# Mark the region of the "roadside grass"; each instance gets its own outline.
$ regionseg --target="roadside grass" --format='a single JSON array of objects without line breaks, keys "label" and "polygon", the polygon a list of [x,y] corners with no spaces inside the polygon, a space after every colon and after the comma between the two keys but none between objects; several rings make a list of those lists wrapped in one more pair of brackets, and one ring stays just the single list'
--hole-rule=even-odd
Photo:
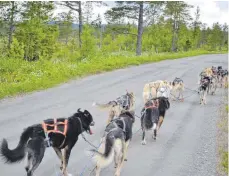
[{"label": "roadside grass", "polygon": [[[227,174],[228,176],[228,149],[227,151],[228,147],[225,152],[225,150],[221,151],[221,155],[222,161],[221,162],[222,166]],[[224,129],[227,134],[228,134],[228,127],[227,123],[228,125],[228,121],[227,119],[225,124],[224,122],[225,126],[224,124],[225,129]],[[227,104],[225,109],[226,109],[227,116],[228,114],[228,106]]]},{"label": "roadside grass", "polygon": [[195,56],[205,54],[217,54],[222,52],[216,51],[214,52],[199,50],[193,51],[176,53],[172,53],[150,54],[144,53],[142,56],[138,57],[133,54],[128,53],[124,54],[104,54],[100,53],[91,57],[86,58],[79,61],[76,56],[71,56],[71,58],[65,57],[57,57],[54,59],[46,60],[48,59],[40,59],[39,61],[31,62],[19,59],[12,59],[0,58],[0,99],[7,97],[25,93],[49,88],[74,78],[79,78],[85,76],[99,73],[127,67],[127,66],[144,64],[145,63],[156,62],[164,60],[169,60],[192,56]]},{"label": "roadside grass", "polygon": [[219,175],[225,176],[223,175],[228,175],[228,102],[227,104],[228,96],[227,92],[226,94],[226,103],[223,103],[220,110],[220,116],[218,124],[218,144],[219,167],[218,169]]},{"label": "roadside grass", "polygon": [[228,152],[224,151],[219,152],[221,153],[221,164],[223,168],[227,175],[228,175]]}]

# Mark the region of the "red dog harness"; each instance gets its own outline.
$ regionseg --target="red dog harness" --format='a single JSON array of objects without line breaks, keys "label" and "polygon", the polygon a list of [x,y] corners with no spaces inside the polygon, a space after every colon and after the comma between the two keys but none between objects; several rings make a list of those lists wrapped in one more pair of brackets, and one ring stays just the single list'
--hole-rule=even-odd
[{"label": "red dog harness", "polygon": [[157,99],[153,101],[153,105],[149,106],[145,106],[145,109],[148,109],[153,108],[151,109],[155,108],[158,108],[159,104],[159,103],[158,99]]}]

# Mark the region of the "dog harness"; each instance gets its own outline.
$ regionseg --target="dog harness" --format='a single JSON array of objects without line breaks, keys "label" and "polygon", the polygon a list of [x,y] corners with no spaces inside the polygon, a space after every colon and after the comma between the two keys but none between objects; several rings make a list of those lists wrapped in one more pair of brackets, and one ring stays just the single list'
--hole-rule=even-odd
[{"label": "dog harness", "polygon": [[[109,123],[113,123],[116,128],[121,128],[122,129],[124,133],[126,133],[125,128],[126,130],[126,125],[124,119],[119,117],[119,118],[114,119]],[[117,120],[121,120],[123,124],[123,128],[122,128],[118,125],[116,121],[119,121]]]},{"label": "dog harness", "polygon": [[158,108],[159,104],[159,102],[157,98],[156,100],[154,100],[152,105],[148,106],[145,106],[145,109],[156,108]]},{"label": "dog harness", "polygon": [[83,127],[81,119],[78,117],[78,119],[80,123],[81,130],[81,134],[82,138],[86,141],[86,138],[83,133]]},{"label": "dog harness", "polygon": [[[60,121],[59,119],[59,121],[56,119],[51,120],[53,121],[49,120],[49,121],[47,120],[42,122],[42,127],[44,131],[46,138],[47,144],[48,142],[48,147],[50,147],[51,146],[49,137],[48,136],[49,133],[57,133],[61,134],[65,137],[64,140],[60,146],[61,148],[65,142],[68,126],[68,121],[66,118],[64,121]],[[63,129],[62,131],[61,129],[61,125]]]},{"label": "dog harness", "polygon": [[[145,105],[145,107],[143,109],[141,113],[141,120],[143,120],[144,117],[147,109],[152,109],[152,110],[158,109],[159,106],[159,100],[158,99],[156,99],[152,101],[152,104],[151,105]],[[152,111],[152,113],[154,113],[154,115],[152,116],[152,114],[151,114],[151,121],[154,123],[155,123],[155,119],[152,118],[154,116],[155,117],[154,115],[155,115],[155,113],[157,113],[158,112],[158,115],[155,116],[158,116],[158,117],[156,121],[158,120],[159,117],[159,112],[158,111]],[[146,103],[147,104],[147,103]]]},{"label": "dog harness", "polygon": [[[151,109],[156,108],[160,107],[159,106],[159,100],[157,99],[153,101],[153,104],[148,106],[146,104],[145,106],[142,110],[141,112],[141,116],[143,116],[145,113],[147,108],[148,109],[153,108]],[[152,100],[151,99],[151,101],[152,101]],[[148,102],[149,102],[149,101],[148,100]]]}]

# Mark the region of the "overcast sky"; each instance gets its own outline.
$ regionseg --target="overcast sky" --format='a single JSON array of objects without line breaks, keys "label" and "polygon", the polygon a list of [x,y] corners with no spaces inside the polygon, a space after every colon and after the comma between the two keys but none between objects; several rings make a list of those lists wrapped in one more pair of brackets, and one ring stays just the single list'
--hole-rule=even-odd
[{"label": "overcast sky", "polygon": [[[207,0],[203,1],[191,0],[193,1],[188,1],[188,4],[193,5],[194,5],[194,8],[190,11],[192,16],[194,17],[194,13],[198,5],[200,8],[200,20],[205,23],[209,26],[212,26],[213,23],[218,22],[221,24],[225,23],[229,24],[229,22],[228,1],[213,1]],[[108,7],[96,7],[94,8],[94,12],[93,19],[95,19],[99,13],[101,15],[103,23],[106,23],[106,21],[103,14],[109,9],[115,5],[114,1],[105,1],[108,5]],[[63,8],[55,10],[55,14],[56,14],[63,11],[67,11],[67,10]]]}]

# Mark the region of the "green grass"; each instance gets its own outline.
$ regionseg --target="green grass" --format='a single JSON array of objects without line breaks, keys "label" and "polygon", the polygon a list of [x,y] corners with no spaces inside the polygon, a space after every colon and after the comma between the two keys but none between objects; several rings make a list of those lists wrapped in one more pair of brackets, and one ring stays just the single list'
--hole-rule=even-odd
[{"label": "green grass", "polygon": [[226,151],[222,151],[221,154],[221,164],[225,172],[228,174],[228,152]]},{"label": "green grass", "polygon": [[85,61],[79,62],[77,60],[64,58],[58,59],[46,60],[42,59],[36,62],[28,62],[23,60],[15,59],[6,59],[0,58],[0,99],[5,97],[12,96],[29,92],[37,90],[46,89],[74,78],[77,78],[85,76],[113,70],[115,69],[124,68],[131,65],[139,65],[145,63],[156,62],[164,60],[175,59],[191,56],[194,56],[204,54],[210,54],[219,53],[221,52],[198,51],[192,51],[188,52],[176,53],[150,54],[152,55],[143,54],[143,56],[137,57],[133,54],[119,55],[98,55]]}]

